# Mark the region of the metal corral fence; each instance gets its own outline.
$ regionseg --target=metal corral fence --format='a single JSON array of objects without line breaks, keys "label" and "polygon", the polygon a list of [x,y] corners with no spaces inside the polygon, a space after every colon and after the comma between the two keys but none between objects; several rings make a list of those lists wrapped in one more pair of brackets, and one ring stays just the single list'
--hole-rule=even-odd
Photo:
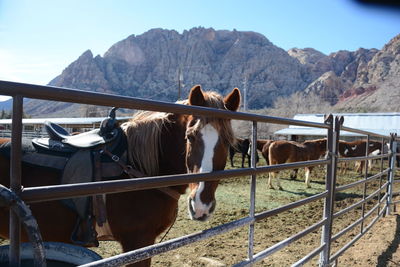
[{"label": "metal corral fence", "polygon": [[[258,262],[312,232],[321,229],[321,244],[293,265],[299,267],[319,255],[320,266],[329,266],[335,263],[340,256],[361,237],[386,213],[390,213],[392,201],[394,179],[396,153],[392,152],[398,141],[396,135],[386,136],[341,126],[344,120],[339,117],[327,116],[324,123],[318,123],[275,117],[189,106],[78,90],[0,81],[0,95],[8,95],[13,97],[13,111],[11,165],[11,190],[27,203],[101,194],[123,192],[212,180],[218,178],[227,179],[240,176],[251,176],[249,215],[242,218],[200,232],[187,235],[88,264],[83,266],[118,266],[139,261],[195,242],[242,227],[249,227],[247,258],[233,266],[249,266]],[[326,129],[328,153],[325,159],[258,167],[255,162],[256,142],[252,142],[252,159],[251,168],[229,170],[207,173],[140,178],[134,179],[53,186],[26,188],[21,192],[20,161],[22,122],[23,101],[25,97],[37,99],[106,106],[117,106],[122,108],[202,115],[250,121],[252,122],[252,139],[257,140],[257,123],[270,123],[321,128]],[[312,196],[271,210],[255,213],[255,191],[257,175],[268,172],[318,165],[326,165],[325,191]],[[318,200],[324,200],[323,216],[320,221],[288,238],[255,254],[253,250],[254,246],[254,224],[258,221]],[[381,139],[383,143],[388,141],[391,148],[387,154],[350,158],[338,158],[338,144],[341,130],[362,134],[367,137],[367,147],[370,137]],[[336,186],[337,163],[370,159],[389,159],[389,167],[384,169],[382,163],[380,172],[369,177],[367,168],[363,179],[341,186]],[[352,188],[364,184],[364,192],[362,200],[336,212],[333,207],[336,193]],[[17,216],[10,212],[10,265],[19,266],[20,222]],[[333,236],[332,225],[334,220],[352,210],[361,207],[361,217]],[[331,243],[359,225],[360,232],[335,253],[331,253]],[[368,196],[366,188],[368,182],[379,180],[379,188]],[[366,203],[374,198],[378,202],[368,210]],[[371,222],[366,226],[367,217],[373,218]]]}]

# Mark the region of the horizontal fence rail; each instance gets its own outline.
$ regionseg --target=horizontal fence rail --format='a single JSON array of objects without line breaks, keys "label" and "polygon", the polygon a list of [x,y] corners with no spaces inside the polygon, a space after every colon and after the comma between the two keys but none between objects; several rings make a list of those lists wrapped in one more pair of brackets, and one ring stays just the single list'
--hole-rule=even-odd
[{"label": "horizontal fence rail", "polygon": [[[292,265],[301,266],[319,255],[320,266],[329,266],[371,228],[385,213],[389,213],[394,203],[392,199],[394,182],[400,181],[395,179],[395,159],[400,153],[395,153],[397,136],[387,136],[342,126],[343,119],[327,115],[325,123],[319,123],[269,116],[229,111],[157,101],[56,87],[0,81],[0,95],[11,95],[14,100],[12,147],[18,150],[21,137],[21,129],[23,98],[28,98],[105,106],[114,106],[123,108],[198,115],[249,121],[253,122],[252,135],[253,140],[257,138],[257,123],[268,123],[319,128],[327,130],[327,153],[325,159],[256,167],[255,160],[256,152],[251,154],[252,168],[247,168],[206,173],[160,176],[132,179],[61,185],[21,188],[19,169],[21,158],[12,157],[11,179],[12,183],[11,189],[26,202],[30,203],[62,199],[81,196],[116,193],[185,184],[193,182],[226,179],[241,176],[251,176],[251,205],[248,217],[240,219],[202,231],[173,239],[157,244],[91,263],[83,266],[119,266],[140,261],[171,250],[242,227],[249,226],[248,258],[233,266],[249,266],[264,259],[312,232],[321,230],[321,244]],[[326,166],[326,189],[322,192],[277,208],[256,213],[254,212],[255,196],[255,182],[258,174],[320,165]],[[294,209],[318,200],[324,200],[324,214],[320,221],[301,231],[255,254],[253,253],[254,223],[289,210]],[[379,138],[391,144],[390,151],[382,155],[345,158],[338,158],[338,143],[341,131],[353,132],[367,136],[368,141],[370,137]],[[338,163],[364,160],[381,160],[381,167],[384,159],[388,159],[390,163],[388,168],[382,168],[379,173],[369,176],[367,169],[363,178],[350,184],[336,186],[336,171]],[[354,204],[334,213],[335,196],[338,193],[360,185],[366,185],[379,179],[379,188],[367,195],[365,186],[363,199]],[[10,264],[18,265],[20,238],[18,218],[14,218],[10,225],[12,234],[10,238]],[[331,233],[333,220],[362,206],[362,214],[357,220],[336,234]],[[359,225],[362,227],[361,232],[333,254],[330,244]],[[377,203],[366,212],[365,205],[377,198]],[[370,223],[364,227],[364,221],[375,213],[377,213]],[[255,146],[253,141],[253,151]]]}]

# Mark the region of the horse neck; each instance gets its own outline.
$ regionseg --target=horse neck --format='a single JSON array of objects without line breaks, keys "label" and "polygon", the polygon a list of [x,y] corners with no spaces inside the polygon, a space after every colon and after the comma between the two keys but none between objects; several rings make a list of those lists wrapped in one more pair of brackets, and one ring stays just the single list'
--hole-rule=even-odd
[{"label": "horse neck", "polygon": [[270,141],[268,140],[257,140],[257,149],[260,151],[262,151],[263,148],[266,143]]},{"label": "horse neck", "polygon": [[159,161],[160,165],[159,169],[160,175],[164,175],[179,174],[186,173],[186,140],[185,141],[186,124],[185,115],[173,115],[170,119],[164,126],[161,133],[160,146],[161,150],[160,157]]},{"label": "horse neck", "polygon": [[[185,115],[178,115],[174,114],[176,115],[171,115],[170,119],[163,127],[161,133],[160,146],[161,152],[159,155],[159,175],[165,175],[182,174],[187,172],[186,165],[186,139],[185,141],[186,124]],[[172,186],[172,188],[181,194],[185,194],[188,184],[184,185]]]},{"label": "horse neck", "polygon": [[303,142],[303,145],[306,147],[310,154],[314,154],[314,157],[319,157],[325,153],[326,149],[326,141],[324,138],[323,140],[319,140],[307,141]]}]

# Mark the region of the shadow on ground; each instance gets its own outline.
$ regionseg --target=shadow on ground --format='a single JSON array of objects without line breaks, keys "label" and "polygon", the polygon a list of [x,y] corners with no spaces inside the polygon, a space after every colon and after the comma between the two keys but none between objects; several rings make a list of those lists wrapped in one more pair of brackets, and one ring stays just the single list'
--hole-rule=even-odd
[{"label": "shadow on ground", "polygon": [[400,263],[393,262],[392,258],[394,253],[396,252],[399,246],[400,242],[400,215],[396,215],[396,231],[394,236],[394,240],[392,241],[388,247],[378,258],[377,267],[384,267],[388,266],[389,263],[393,263],[397,266],[400,266]]}]

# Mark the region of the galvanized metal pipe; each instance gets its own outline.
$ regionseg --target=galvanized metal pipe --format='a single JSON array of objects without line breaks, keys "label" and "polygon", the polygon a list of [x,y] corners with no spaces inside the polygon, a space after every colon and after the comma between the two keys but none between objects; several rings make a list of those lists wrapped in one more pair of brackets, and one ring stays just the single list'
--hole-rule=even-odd
[{"label": "galvanized metal pipe", "polygon": [[[248,257],[251,261],[253,259],[254,249],[254,231],[255,213],[256,191],[256,178],[257,178],[256,174],[252,174],[250,184],[251,182],[250,189],[250,200],[249,217],[253,219],[253,222],[249,225],[248,242]],[[256,161],[257,147],[257,122],[253,120],[252,127],[252,132],[251,155],[251,167],[256,170],[257,159]]]},{"label": "galvanized metal pipe", "polygon": [[8,95],[13,96],[18,94],[26,97],[38,99],[60,101],[65,102],[87,104],[106,106],[116,106],[122,108],[167,112],[183,114],[192,114],[229,119],[253,121],[278,124],[303,126],[321,128],[327,128],[325,124],[276,117],[229,111],[197,106],[191,106],[165,102],[149,100],[131,97],[127,97],[109,94],[66,88],[28,84],[5,81],[0,81],[0,95]]},{"label": "galvanized metal pipe", "polygon": [[186,174],[129,179],[125,179],[75,184],[68,184],[47,186],[33,187],[25,187],[21,193],[21,198],[25,201],[29,203],[46,201],[62,199],[80,196],[86,196],[107,193],[115,193],[142,190],[185,184],[201,181],[211,181],[225,178],[229,178],[282,170],[289,168],[298,168],[308,166],[316,166],[326,164],[329,160],[314,160],[316,161],[289,163],[291,164],[280,164],[269,166],[260,167],[255,169],[251,168],[247,168],[231,170],[218,171],[207,173]]},{"label": "galvanized metal pipe", "polygon": [[370,195],[364,199],[361,200],[339,211],[333,214],[334,218],[336,218],[358,207],[365,203],[371,199],[379,193],[382,188],[387,186],[388,184],[389,183],[385,183],[385,184]]},{"label": "galvanized metal pipe", "polygon": [[391,154],[390,159],[390,163],[389,165],[390,171],[388,175],[389,183],[388,190],[387,209],[386,213],[387,213],[388,216],[391,212],[391,208],[393,195],[393,184],[395,172],[395,161],[396,159],[394,151],[396,151],[397,147],[397,144],[394,133],[392,136],[390,144],[390,148]]},{"label": "galvanized metal pipe", "polygon": [[230,222],[210,229],[204,230],[200,232],[191,234],[173,239],[160,243],[145,247],[118,255],[83,265],[80,267],[89,267],[120,266],[128,264],[133,263],[147,259],[159,254],[167,252],[189,244],[209,238],[215,235],[224,233],[249,224],[254,220],[250,217],[246,217],[241,219]]},{"label": "galvanized metal pipe", "polygon": [[330,257],[331,241],[333,218],[334,203],[335,197],[336,173],[337,166],[338,148],[339,140],[341,124],[343,123],[343,119],[336,118],[331,117],[326,121],[330,126],[327,133],[328,138],[327,143],[328,156],[331,162],[327,165],[326,180],[325,180],[327,195],[325,199],[324,205],[323,218],[326,221],[322,229],[321,240],[321,246],[324,246],[324,248],[320,255],[319,266],[328,266]]},{"label": "galvanized metal pipe", "polygon": [[[23,99],[20,95],[16,95],[13,97],[12,126],[11,152],[10,169],[10,187],[13,192],[18,196],[21,191],[21,159],[22,155],[21,151],[22,143],[22,125],[23,103]],[[10,210],[9,233],[10,237],[10,241],[9,260],[10,266],[20,266],[20,251],[21,229],[21,223],[19,218],[15,212],[11,208]]]},{"label": "galvanized metal pipe", "polygon": [[378,173],[372,176],[371,176],[364,180],[359,180],[355,182],[349,184],[343,185],[339,187],[336,188],[336,192],[339,192],[344,191],[348,189],[352,188],[361,184],[365,184],[367,182],[378,178],[382,175],[390,172],[390,170],[389,168],[385,170],[381,173]]},{"label": "galvanized metal pipe", "polygon": [[255,263],[259,262],[268,256],[280,250],[301,238],[310,233],[316,230],[322,226],[325,222],[325,220],[316,223],[311,226],[292,236],[275,244],[267,249],[260,252],[255,255],[252,261],[248,259],[232,266],[233,267],[237,267],[250,266]]},{"label": "galvanized metal pipe", "polygon": [[[379,205],[377,204],[370,210],[366,213],[365,212],[365,216],[362,216],[354,222],[333,236],[332,237],[331,242],[333,242],[335,241],[358,225],[359,224],[363,223],[365,219],[369,217],[377,208]],[[361,233],[361,234],[365,232],[363,228],[363,231],[359,233]]]},{"label": "galvanized metal pipe", "polygon": [[[364,177],[364,181],[365,181],[367,180],[368,176],[368,160],[365,159],[364,162],[365,168]],[[367,135],[367,141],[365,145],[366,145],[365,157],[368,157],[370,137],[371,136]],[[367,188],[367,184],[366,182],[364,183],[363,192],[363,199],[365,200],[366,196]],[[362,217],[364,217],[365,211],[365,201],[364,201],[362,205]],[[364,219],[361,223],[360,228],[360,232],[363,232],[364,224]]]},{"label": "galvanized metal pipe", "polygon": [[295,208],[312,202],[323,198],[327,196],[327,191],[324,191],[324,192],[314,195],[310,197],[299,200],[283,206],[273,209],[262,212],[259,213],[255,215],[255,220],[258,221],[262,220],[267,218]]},{"label": "galvanized metal pipe", "polygon": [[306,263],[319,254],[324,249],[325,245],[321,245],[321,246],[315,249],[310,253],[298,261],[293,264],[292,265],[291,267],[303,266]]},{"label": "galvanized metal pipe", "polygon": [[360,233],[349,242],[340,249],[334,254],[331,257],[330,263],[331,263],[335,262],[338,258],[340,256],[348,249],[365,234],[378,220],[378,219],[382,217],[387,206],[384,207],[384,208],[378,216],[372,220],[372,222],[364,229],[363,233]]}]

